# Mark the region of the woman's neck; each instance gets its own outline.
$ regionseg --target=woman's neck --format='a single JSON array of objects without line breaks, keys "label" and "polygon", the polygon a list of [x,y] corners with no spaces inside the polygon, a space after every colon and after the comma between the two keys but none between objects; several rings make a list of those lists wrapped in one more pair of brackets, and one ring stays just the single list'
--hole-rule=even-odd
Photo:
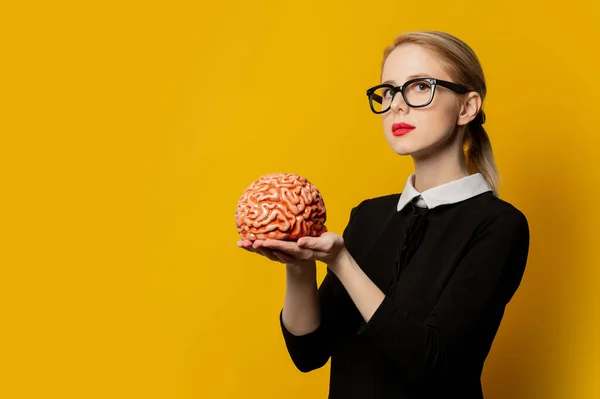
[{"label": "woman's neck", "polygon": [[460,179],[469,175],[467,168],[463,160],[458,157],[435,157],[427,159],[414,159],[415,177],[413,184],[416,190],[420,192]]}]

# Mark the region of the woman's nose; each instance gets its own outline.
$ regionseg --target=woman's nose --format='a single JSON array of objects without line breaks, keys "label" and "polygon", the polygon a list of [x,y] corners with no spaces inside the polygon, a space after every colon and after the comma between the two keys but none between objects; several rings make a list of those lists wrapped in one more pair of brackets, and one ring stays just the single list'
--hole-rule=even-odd
[{"label": "woman's nose", "polygon": [[404,99],[401,92],[397,92],[399,93],[396,93],[390,105],[391,107],[391,111],[395,113],[403,113],[407,111],[408,106],[404,100]]}]

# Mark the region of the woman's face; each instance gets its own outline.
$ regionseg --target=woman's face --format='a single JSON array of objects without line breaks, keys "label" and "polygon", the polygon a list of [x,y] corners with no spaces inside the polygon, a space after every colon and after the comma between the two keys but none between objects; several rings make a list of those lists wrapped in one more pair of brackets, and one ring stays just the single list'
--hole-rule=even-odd
[{"label": "woman's face", "polygon": [[[391,104],[391,109],[382,115],[385,138],[396,153],[401,155],[426,156],[457,142],[453,136],[458,123],[462,107],[461,96],[446,88],[438,85],[435,89],[435,93],[432,103],[422,108],[411,108],[405,102],[400,92],[396,93]],[[396,48],[388,56],[382,69],[382,83],[390,83],[396,86],[404,85],[406,81],[418,77],[427,77],[450,81],[454,81],[442,68],[434,53],[420,46],[412,44],[407,44]],[[424,86],[414,87],[419,96],[428,97],[427,90],[432,90]],[[413,128],[395,130],[400,123],[410,124]]]}]

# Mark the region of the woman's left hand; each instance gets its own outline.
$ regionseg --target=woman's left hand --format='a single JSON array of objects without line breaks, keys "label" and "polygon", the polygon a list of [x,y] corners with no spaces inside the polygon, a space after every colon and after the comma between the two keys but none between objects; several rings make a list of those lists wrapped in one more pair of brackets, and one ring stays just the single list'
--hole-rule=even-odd
[{"label": "woman's left hand", "polygon": [[338,257],[344,248],[344,241],[342,236],[332,232],[327,232],[318,237],[301,237],[296,242],[291,241],[268,239],[255,242],[255,246],[268,248],[274,250],[280,251],[298,260],[311,260],[320,261],[328,265],[336,261]]}]

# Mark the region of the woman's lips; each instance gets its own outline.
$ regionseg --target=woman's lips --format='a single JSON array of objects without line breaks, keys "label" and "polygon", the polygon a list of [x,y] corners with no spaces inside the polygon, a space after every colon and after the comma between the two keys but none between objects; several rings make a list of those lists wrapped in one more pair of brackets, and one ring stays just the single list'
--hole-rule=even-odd
[{"label": "woman's lips", "polygon": [[398,123],[396,123],[392,125],[392,132],[394,136],[402,136],[407,134],[416,128],[415,127],[415,126],[402,122]]}]

